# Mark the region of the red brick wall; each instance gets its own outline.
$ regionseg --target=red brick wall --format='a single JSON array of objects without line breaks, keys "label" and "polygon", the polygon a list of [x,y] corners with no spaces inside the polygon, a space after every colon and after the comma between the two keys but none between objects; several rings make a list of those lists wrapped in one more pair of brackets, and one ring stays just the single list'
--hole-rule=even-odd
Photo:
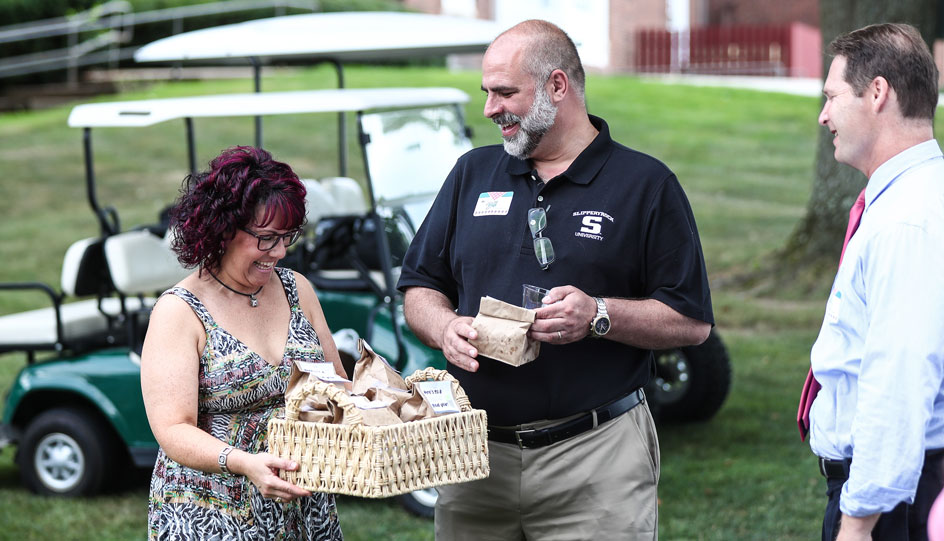
[{"label": "red brick wall", "polygon": [[666,22],[666,9],[664,0],[610,0],[610,66],[608,71],[633,71],[635,54],[635,30],[643,28],[665,28]]},{"label": "red brick wall", "polygon": [[823,71],[822,39],[820,29],[801,23],[793,23],[791,27],[791,55],[790,77],[804,77],[821,78]]},{"label": "red brick wall", "polygon": [[491,0],[476,0],[477,11],[478,13],[478,18],[493,20],[495,15]]},{"label": "red brick wall", "polygon": [[794,22],[802,22],[814,27],[819,27],[819,13],[818,0],[706,0],[707,6],[707,20],[703,24],[712,25],[745,25],[782,24]]},{"label": "red brick wall", "polygon": [[[690,23],[692,27],[727,25],[769,25],[802,22],[815,28],[819,26],[818,0],[691,0]],[[666,0],[609,0],[610,10],[609,32],[610,36],[610,65],[605,71],[618,72],[635,71],[635,34],[637,29],[666,28]],[[406,7],[429,13],[441,13],[441,0],[400,0]],[[494,18],[494,0],[475,0],[479,18],[489,19]]]}]

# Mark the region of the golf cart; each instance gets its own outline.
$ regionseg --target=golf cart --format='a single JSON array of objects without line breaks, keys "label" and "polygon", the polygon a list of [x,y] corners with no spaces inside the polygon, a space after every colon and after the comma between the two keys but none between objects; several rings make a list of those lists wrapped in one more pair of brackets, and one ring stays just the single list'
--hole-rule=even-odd
[{"label": "golf cart", "polygon": [[[282,262],[305,273],[316,284],[322,305],[332,327],[365,338],[399,370],[409,373],[428,366],[446,367],[441,354],[422,345],[406,328],[399,303],[394,301],[395,270],[416,225],[424,217],[423,201],[429,201],[458,156],[472,147],[462,120],[467,94],[452,88],[383,88],[237,94],[79,105],[70,113],[69,126],[83,128],[87,193],[101,235],[72,244],[63,263],[61,292],[45,284],[3,284],[2,289],[36,288],[49,294],[51,307],[0,318],[0,352],[25,351],[30,364],[18,374],[3,411],[2,442],[19,444],[17,459],[25,484],[35,492],[66,495],[94,494],[118,466],[152,467],[158,446],[149,430],[140,393],[138,357],[147,325],[147,315],[158,294],[187,274],[170,252],[166,221],[122,230],[116,209],[99,204],[92,146],[93,129],[143,127],[183,118],[191,170],[197,169],[195,119],[348,112],[358,114],[359,138],[368,164],[366,185],[346,177],[304,180],[308,191],[308,223],[304,239]],[[435,490],[399,497],[411,511],[428,515],[435,500]],[[391,171],[422,162],[422,170],[410,170],[409,182]],[[42,352],[52,352],[51,359],[35,362]],[[68,302],[87,295],[95,298]]]}]

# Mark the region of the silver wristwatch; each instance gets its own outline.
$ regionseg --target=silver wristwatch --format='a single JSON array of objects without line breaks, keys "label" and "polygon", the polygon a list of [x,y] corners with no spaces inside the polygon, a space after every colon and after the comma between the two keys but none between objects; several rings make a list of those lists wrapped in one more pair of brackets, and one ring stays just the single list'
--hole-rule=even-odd
[{"label": "silver wristwatch", "polygon": [[234,446],[227,446],[223,449],[222,449],[218,457],[218,464],[220,469],[223,473],[227,474],[231,473],[227,466],[228,455],[234,450]]},{"label": "silver wristwatch", "polygon": [[596,315],[592,320],[590,324],[590,335],[595,338],[603,337],[610,330],[611,324],[608,314],[605,302],[602,298],[597,297],[593,297],[597,305],[597,311]]}]

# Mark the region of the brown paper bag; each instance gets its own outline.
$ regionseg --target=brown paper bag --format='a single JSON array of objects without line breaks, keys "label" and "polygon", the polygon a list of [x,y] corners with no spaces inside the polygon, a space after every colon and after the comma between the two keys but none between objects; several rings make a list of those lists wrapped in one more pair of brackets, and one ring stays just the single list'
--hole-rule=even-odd
[{"label": "brown paper bag", "polygon": [[482,297],[478,315],[473,319],[472,327],[478,332],[478,338],[469,341],[480,354],[514,366],[519,366],[535,359],[539,355],[540,342],[528,338],[527,333],[535,318],[535,311],[526,309],[489,297]]},{"label": "brown paper bag", "polygon": [[[340,387],[356,408],[365,426],[382,426],[433,417],[437,414],[417,389],[407,389],[407,384],[397,371],[392,367],[363,340],[359,338],[357,348],[360,356],[354,367],[351,391],[347,390],[343,383],[333,383]],[[338,424],[350,424],[352,420],[335,401],[319,394],[306,396],[299,405],[299,421]],[[297,364],[293,368],[286,396],[302,391],[303,386],[316,375],[300,370]]]},{"label": "brown paper bag", "polygon": [[[323,395],[310,395],[305,397],[299,406],[299,420],[309,422],[338,423],[343,422],[343,409],[338,406]],[[301,387],[297,387],[293,392],[301,392]]]},{"label": "brown paper bag", "polygon": [[435,417],[437,415],[429,404],[425,399],[422,393],[414,386],[411,397],[400,405],[399,417],[403,422],[407,422]]},{"label": "brown paper bag", "polygon": [[[363,424],[367,426],[382,426],[394,424],[399,424],[402,422],[395,412],[391,410],[391,403],[387,400],[371,400],[364,396],[355,395],[350,398],[363,419]],[[346,418],[340,424],[351,424],[350,419]]]},{"label": "brown paper bag", "polygon": [[[299,406],[299,419],[303,421],[314,422],[340,423],[343,416],[343,410],[337,407],[324,396],[307,396]],[[300,392],[306,383],[312,378],[317,378],[312,374],[301,370],[297,361],[292,367],[288,385],[284,395],[286,399],[294,393]],[[344,384],[340,382],[330,382],[343,388]]]},{"label": "brown paper bag", "polygon": [[330,405],[325,406],[326,409],[315,409],[311,406],[307,404],[301,404],[298,417],[300,421],[310,422],[331,423],[335,423],[335,409],[337,409],[341,420],[343,420],[343,411]]},{"label": "brown paper bag", "polygon": [[370,389],[380,385],[406,392],[406,384],[404,380],[396,370],[388,364],[384,358],[373,351],[364,339],[358,339],[358,348],[361,356],[355,364],[352,390],[352,394],[363,395]]}]

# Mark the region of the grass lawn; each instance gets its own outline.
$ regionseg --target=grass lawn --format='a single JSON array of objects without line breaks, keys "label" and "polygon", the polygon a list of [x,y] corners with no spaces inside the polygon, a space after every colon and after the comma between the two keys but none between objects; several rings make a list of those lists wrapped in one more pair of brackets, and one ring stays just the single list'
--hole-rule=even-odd
[{"label": "grass lawn", "polygon": [[[758,267],[786,239],[804,212],[812,181],[818,99],[740,90],[686,87],[627,77],[591,75],[587,92],[591,112],[606,118],[617,141],[659,157],[677,173],[695,211],[712,281],[717,326],[730,351],[735,373],[732,392],[722,411],[707,424],[660,426],[662,458],[660,538],[671,540],[805,540],[818,537],[825,486],[807,446],[798,440],[793,416],[831,276],[823,276],[820,291],[804,296],[789,292],[761,299],[727,284],[722,278]],[[62,255],[72,241],[98,233],[84,195],[80,132],[66,126],[69,107],[0,116],[0,159],[5,173],[0,183],[0,258],[0,280],[58,282]],[[141,539],[145,534],[147,499],[146,478],[133,480],[122,491],[86,500],[47,499],[30,494],[20,486],[11,448],[0,455],[0,539]],[[119,209],[124,227],[154,221],[160,209],[173,198],[186,171],[182,125],[171,123],[140,130],[98,130],[95,145],[102,203]],[[313,115],[266,120],[266,146],[307,178],[335,175],[335,117]],[[347,86],[455,86],[473,96],[466,113],[477,145],[498,142],[497,130],[481,114],[483,97],[477,72],[452,73],[436,68],[349,68],[346,72]],[[391,500],[369,501],[342,497],[338,503],[347,540],[432,539],[432,523],[409,516]],[[225,146],[252,143],[251,121],[197,120],[199,163],[205,163]],[[250,81],[169,82],[144,89],[130,89],[120,99],[250,91]],[[331,86],[335,80],[327,68],[275,73],[263,83],[269,91]],[[40,305],[42,299],[22,293],[0,296],[0,314]],[[5,389],[25,359],[20,355],[0,356],[0,388]],[[352,166],[359,160],[359,150],[351,145]],[[355,166],[350,176],[363,176]]]}]

